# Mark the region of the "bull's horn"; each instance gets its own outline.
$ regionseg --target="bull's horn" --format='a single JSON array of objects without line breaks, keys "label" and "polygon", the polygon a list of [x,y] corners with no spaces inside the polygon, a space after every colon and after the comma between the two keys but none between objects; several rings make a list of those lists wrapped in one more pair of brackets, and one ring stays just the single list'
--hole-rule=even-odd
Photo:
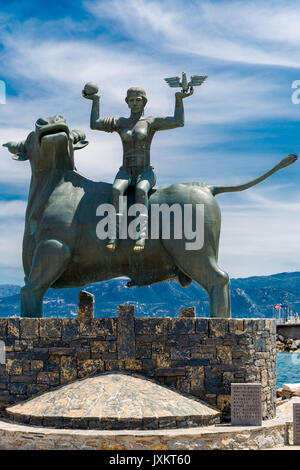
[{"label": "bull's horn", "polygon": [[74,145],[73,144],[73,149],[76,150],[82,149],[82,148],[86,147],[89,143],[89,141],[82,140],[78,142]]},{"label": "bull's horn", "polygon": [[29,155],[26,152],[26,150],[25,141],[22,141],[18,142],[8,142],[2,145],[5,147],[9,150],[9,152],[13,154],[14,156],[12,157],[14,160],[25,161],[29,159]]}]

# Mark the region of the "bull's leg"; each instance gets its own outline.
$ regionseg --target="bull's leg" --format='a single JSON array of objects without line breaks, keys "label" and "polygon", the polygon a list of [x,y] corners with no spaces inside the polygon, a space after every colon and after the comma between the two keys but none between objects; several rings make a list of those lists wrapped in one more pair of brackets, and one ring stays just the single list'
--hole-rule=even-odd
[{"label": "bull's leg", "polygon": [[194,280],[206,290],[210,298],[210,317],[216,317],[229,318],[231,317],[230,298],[230,282],[228,274],[219,268],[214,256],[211,256],[205,259],[201,259],[201,263],[197,258],[193,260],[187,256],[187,258],[192,262],[178,265],[180,269],[182,269],[187,276]]},{"label": "bull's leg", "polygon": [[58,240],[52,239],[41,241],[38,245],[34,254],[32,265],[26,284],[21,290],[21,317],[43,317],[43,298],[47,290],[64,271],[71,257],[71,251],[68,245]]},{"label": "bull's leg", "polygon": [[230,298],[230,282],[228,274],[219,268],[215,260],[210,258],[208,263],[206,266],[199,270],[199,273],[188,273],[190,277],[203,287],[207,292],[210,298],[210,317],[216,317],[229,318],[231,317]]},{"label": "bull's leg", "polygon": [[208,279],[207,285],[205,287],[209,295],[210,299],[210,316],[213,317],[231,318],[230,293],[230,282],[228,274],[222,270],[218,267],[216,262],[213,262],[210,267],[209,273],[210,275]]}]

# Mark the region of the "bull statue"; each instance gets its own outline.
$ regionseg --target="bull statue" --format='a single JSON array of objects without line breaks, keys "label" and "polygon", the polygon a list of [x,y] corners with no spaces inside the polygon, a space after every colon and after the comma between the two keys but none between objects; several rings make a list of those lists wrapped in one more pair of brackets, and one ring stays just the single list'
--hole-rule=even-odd
[{"label": "bull statue", "polygon": [[[186,248],[186,243],[191,241],[183,235],[180,239],[173,237],[165,239],[160,235],[153,239],[149,237],[142,252],[133,251],[134,240],[128,238],[120,239],[117,251],[109,251],[106,247],[107,240],[101,239],[97,234],[97,225],[100,219],[96,209],[101,205],[111,203],[112,185],[104,182],[96,182],[80,174],[74,166],[74,151],[85,147],[88,143],[82,131],[70,131],[64,116],[56,116],[37,120],[34,131],[29,134],[26,140],[17,143],[11,142],[3,144],[13,154],[13,158],[19,161],[29,160],[32,172],[26,216],[23,243],[23,264],[25,276],[25,285],[21,290],[21,317],[43,317],[43,298],[48,288],[73,288],[122,276],[130,278],[129,286],[141,286],[176,279],[185,288],[194,280],[207,291],[210,298],[210,316],[230,318],[230,277],[217,265],[221,217],[219,208],[214,196],[224,192],[243,191],[261,182],[277,171],[296,162],[297,156],[291,154],[265,174],[245,184],[234,186],[222,186],[199,183],[186,183],[160,187],[154,186],[149,192],[149,212],[152,205],[166,204],[170,206],[176,203],[183,209],[185,204],[190,204],[192,216],[196,217],[197,204],[204,208],[203,246],[195,250]],[[134,195],[129,189],[128,206],[134,201]]]}]

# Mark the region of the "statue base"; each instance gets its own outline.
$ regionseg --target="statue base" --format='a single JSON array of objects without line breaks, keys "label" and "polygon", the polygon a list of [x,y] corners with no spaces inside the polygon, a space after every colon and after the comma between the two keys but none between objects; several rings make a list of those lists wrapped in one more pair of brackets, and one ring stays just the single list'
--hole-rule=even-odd
[{"label": "statue base", "polygon": [[120,306],[118,318],[67,319],[0,318],[0,340],[5,343],[6,355],[6,364],[0,364],[0,405],[3,411],[8,407],[39,394],[52,390],[58,386],[63,385],[106,372],[118,372],[133,373],[175,389],[179,392],[189,394],[219,409],[222,413],[222,419],[226,420],[230,415],[230,383],[261,382],[263,390],[262,397],[263,419],[274,418],[276,398],[276,320],[261,319],[183,318],[134,318],[134,306]]}]

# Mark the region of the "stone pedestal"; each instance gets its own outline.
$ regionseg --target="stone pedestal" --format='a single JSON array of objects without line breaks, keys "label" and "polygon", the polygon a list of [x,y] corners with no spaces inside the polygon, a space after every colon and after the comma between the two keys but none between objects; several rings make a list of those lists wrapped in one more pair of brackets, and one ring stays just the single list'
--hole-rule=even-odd
[{"label": "stone pedestal", "polygon": [[[276,329],[275,320],[263,319],[181,318],[133,318],[133,306],[125,306],[120,312],[120,317],[114,318],[69,319],[0,318],[0,340],[4,341],[6,348],[6,364],[0,364],[0,404],[6,406],[31,397],[36,394],[76,380],[105,372],[116,371],[134,372],[199,398],[219,408],[225,416],[230,414],[230,386],[232,382],[247,383],[258,382],[262,384],[263,418],[275,417],[276,384]],[[130,338],[130,348],[128,342],[125,338]]]},{"label": "stone pedestal", "polygon": [[79,306],[78,317],[79,319],[83,319],[94,318],[94,312],[95,296],[92,294],[86,291],[81,291],[79,294]]}]

